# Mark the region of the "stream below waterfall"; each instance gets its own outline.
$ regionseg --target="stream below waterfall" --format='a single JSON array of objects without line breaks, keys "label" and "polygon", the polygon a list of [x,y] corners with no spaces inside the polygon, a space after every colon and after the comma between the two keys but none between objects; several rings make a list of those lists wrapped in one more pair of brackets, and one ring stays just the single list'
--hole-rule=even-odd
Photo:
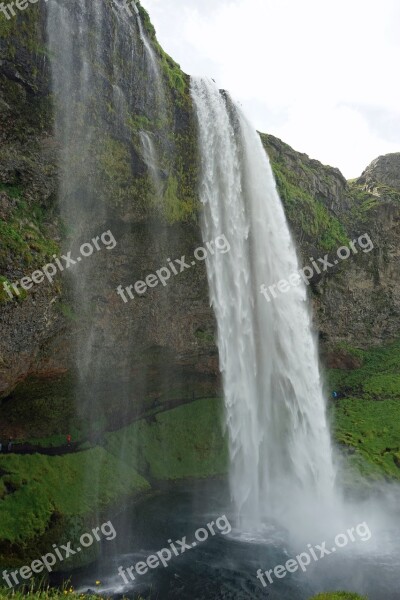
[{"label": "stream below waterfall", "polygon": [[[226,484],[221,481],[209,481],[176,486],[129,509],[129,518],[123,513],[113,521],[117,534],[115,541],[104,543],[102,559],[90,567],[68,574],[74,587],[79,591],[95,590],[99,593],[120,597],[166,600],[242,600],[267,598],[271,600],[307,600],[314,594],[322,591],[343,589],[368,594],[369,600],[396,600],[400,599],[399,584],[400,550],[400,520],[393,513],[389,527],[373,520],[367,506],[358,505],[354,512],[353,525],[364,520],[369,523],[372,535],[365,543],[359,540],[316,562],[312,561],[305,572],[287,573],[281,580],[273,576],[274,583],[264,588],[256,578],[257,569],[268,570],[286,562],[308,548],[293,546],[284,528],[275,523],[266,524],[263,534],[257,539],[251,536],[236,536],[234,531],[226,535],[218,531],[206,541],[170,560],[167,569],[161,565],[136,578],[132,584],[126,585],[118,572],[118,566],[129,567],[168,546],[167,539],[178,540],[186,536],[189,544],[194,538],[194,533],[225,513],[232,524],[230,513],[226,511],[228,492]],[[134,522],[134,532],[125,531],[125,522]],[[309,540],[315,547],[322,539]],[[60,576],[53,582],[60,585]],[[101,582],[96,588],[96,579]]]}]

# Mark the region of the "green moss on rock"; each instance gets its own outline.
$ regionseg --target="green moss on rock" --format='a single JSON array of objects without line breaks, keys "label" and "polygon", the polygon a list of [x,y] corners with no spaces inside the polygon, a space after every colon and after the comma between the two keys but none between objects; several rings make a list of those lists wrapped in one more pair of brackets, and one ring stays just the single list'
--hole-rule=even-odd
[{"label": "green moss on rock", "polygon": [[[228,461],[226,439],[222,436],[221,421],[221,401],[217,399],[207,399],[193,402],[165,412],[142,419],[121,430],[106,434],[104,447],[99,446],[60,456],[0,454],[0,560],[7,560],[7,564],[17,564],[34,556],[43,545],[43,552],[50,542],[60,542],[60,538],[71,540],[82,534],[95,513],[105,514],[123,500],[151,490],[148,480],[173,480],[196,477],[206,477],[225,474]],[[86,560],[92,560],[94,556],[88,555]]]},{"label": "green moss on rock", "polygon": [[[272,152],[269,142],[270,137],[262,134],[261,138],[269,154],[272,168],[276,180],[278,191],[283,202],[288,219],[319,247],[326,251],[332,250],[343,244],[347,244],[348,238],[341,222],[328,209],[322,200],[308,192],[308,178],[315,176],[308,166],[300,161],[296,166],[296,171],[292,170],[285,162],[284,155]],[[297,153],[300,158],[303,155]],[[290,148],[291,153],[295,152]]]},{"label": "green moss on rock", "polygon": [[107,434],[107,451],[119,456],[122,448],[124,449],[123,456],[128,465],[156,479],[178,479],[188,477],[204,477],[225,473],[228,465],[227,444],[221,430],[221,402],[217,399],[207,399],[196,401],[133,424],[121,431]]},{"label": "green moss on rock", "polygon": [[95,448],[90,451],[52,457],[41,455],[8,455],[0,456],[0,466],[3,474],[0,480],[9,482],[8,488],[12,487],[11,493],[4,495],[0,506],[0,539],[18,543],[44,533],[55,510],[65,516],[89,515],[95,506],[105,509],[119,498],[149,488],[149,484],[137,473],[124,465],[120,468],[117,459],[101,448]]}]

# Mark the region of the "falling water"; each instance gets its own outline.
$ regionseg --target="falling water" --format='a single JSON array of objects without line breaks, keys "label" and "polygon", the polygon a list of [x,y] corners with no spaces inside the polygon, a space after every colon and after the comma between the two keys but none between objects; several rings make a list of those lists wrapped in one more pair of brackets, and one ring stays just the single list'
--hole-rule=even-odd
[{"label": "falling water", "polygon": [[163,186],[162,179],[160,175],[160,160],[153,140],[151,134],[145,131],[140,131],[140,137],[143,149],[143,157],[148,169],[158,198],[162,198],[163,190]]},{"label": "falling water", "polygon": [[[109,2],[86,0],[53,0],[47,4],[47,24],[55,105],[55,132],[60,150],[59,160],[60,168],[59,207],[68,233],[63,250],[77,257],[80,245],[110,229],[118,244],[110,253],[104,248],[81,262],[67,273],[72,307],[77,319],[74,350],[76,383],[75,390],[77,413],[87,430],[83,434],[93,441],[100,439],[106,425],[116,418],[120,424],[132,409],[132,398],[147,386],[147,373],[133,377],[132,366],[135,349],[132,320],[124,326],[123,332],[117,328],[127,317],[116,318],[115,288],[121,281],[121,264],[130,264],[121,240],[126,233],[125,219],[134,198],[119,199],[127,187],[127,179],[145,175],[147,164],[151,178],[157,174],[156,158],[166,154],[170,147],[167,132],[160,132],[160,123],[165,124],[161,73],[138,14],[130,14],[120,0]],[[139,126],[144,123],[150,127],[153,157],[144,156]],[[101,485],[102,463],[98,460],[97,486]],[[91,494],[95,504],[99,494],[92,482]],[[121,466],[125,451],[125,441],[120,440]]]},{"label": "falling water", "polygon": [[154,51],[150,43],[139,16],[138,17],[138,25],[141,39],[143,43],[148,59],[148,63],[150,67],[157,92],[157,97],[159,105],[162,111],[165,111],[166,99],[162,77],[159,65]]},{"label": "falling water", "polygon": [[[165,85],[157,57],[146,32],[144,29],[139,15],[137,14],[138,27],[141,40],[147,56],[147,62],[151,76],[158,112],[159,125],[164,128],[168,122],[167,109],[167,102],[165,90]],[[161,165],[160,156],[158,152],[152,134],[146,131],[140,131],[140,137],[143,149],[143,156],[151,177],[157,200],[162,199],[163,191],[164,186],[160,175],[161,171]],[[174,151],[171,145],[170,152]]]},{"label": "falling water", "polygon": [[299,271],[295,248],[290,234],[269,162],[259,137],[240,110],[224,92],[220,92],[210,80],[192,79],[192,93],[198,117],[202,170],[200,195],[204,204],[203,237],[209,241],[224,233],[232,247],[229,253],[210,255],[207,265],[211,300],[217,322],[220,363],[223,379],[227,425],[230,442],[230,485],[240,524],[244,528],[257,529],[266,517],[271,515],[287,522],[288,514],[304,515],[307,505],[312,515],[316,505],[329,505],[333,498],[334,476],[330,436],[327,424],[316,343],[314,339],[306,288],[303,282],[269,303],[260,292],[261,284],[271,285]]}]

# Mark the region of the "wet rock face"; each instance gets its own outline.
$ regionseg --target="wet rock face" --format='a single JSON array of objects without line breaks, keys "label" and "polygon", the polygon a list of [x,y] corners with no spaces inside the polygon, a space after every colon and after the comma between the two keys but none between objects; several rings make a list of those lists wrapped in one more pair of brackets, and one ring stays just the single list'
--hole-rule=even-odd
[{"label": "wet rock face", "polygon": [[[124,304],[116,292],[117,285],[129,286],[165,265],[167,260],[188,256],[202,243],[193,201],[196,195],[196,132],[185,75],[163,56],[164,77],[168,87],[169,120],[175,135],[163,138],[163,123],[151,131],[152,139],[164,146],[167,155],[173,146],[175,164],[163,163],[161,177],[167,191],[162,202],[173,222],[149,200],[149,186],[138,140],[138,130],[152,127],[150,115],[143,122],[143,99],[137,98],[136,114],[131,117],[132,136],[117,139],[108,127],[93,155],[94,164],[103,164],[104,179],[100,190],[110,199],[107,222],[93,212],[88,232],[96,236],[110,228],[119,242],[115,250],[94,256],[100,273],[109,273],[90,282],[91,318],[95,319],[99,338],[109,342],[108,355],[115,366],[115,378],[128,371],[135,384],[135,400],[147,391],[151,399],[178,389],[182,380],[189,382],[181,396],[200,388],[212,395],[219,387],[217,350],[214,339],[215,322],[209,303],[204,263],[171,278],[166,287],[160,286]],[[361,252],[332,269],[312,278],[311,285],[316,328],[328,346],[342,340],[361,346],[383,343],[398,336],[400,308],[399,274],[400,242],[400,153],[376,158],[355,184],[349,184],[337,169],[325,166],[270,136],[261,136],[270,158],[303,265],[328,253],[331,258],[337,248],[367,232],[375,244],[373,252]],[[45,3],[39,3],[18,17],[0,43],[0,223],[6,223],[10,245],[0,248],[0,276],[15,281],[46,264],[54,251],[61,252],[63,232],[57,210],[59,151],[53,133],[53,111],[50,90],[50,64],[46,46]],[[0,396],[6,397],[27,375],[49,377],[72,369],[78,329],[86,327],[89,336],[90,322],[75,314],[67,278],[57,277],[54,285],[41,284],[20,301],[2,302],[0,281]],[[109,97],[113,87],[108,73],[97,92],[100,97]],[[115,118],[111,105],[102,103],[99,114],[103,120]],[[104,27],[114,48],[112,36],[118,33],[105,15]],[[331,356],[330,364],[347,365],[347,358]],[[122,69],[120,85],[129,80]]]},{"label": "wet rock face", "polygon": [[367,188],[372,190],[376,185],[382,184],[386,186],[400,190],[400,152],[381,156],[376,159],[367,167],[358,180],[358,184],[364,184]]},{"label": "wet rock face", "polygon": [[[70,248],[59,214],[60,149],[54,136],[54,113],[50,89],[51,73],[46,31],[46,6],[44,2],[23,13],[8,26],[0,44],[0,224],[8,232],[0,241],[0,397],[6,397],[28,376],[48,378],[73,369],[79,332],[89,335],[94,321],[97,338],[107,349],[99,354],[97,372],[112,370],[115,382],[128,375],[133,384],[124,388],[135,400],[148,396],[155,398],[165,395],[172,389],[177,397],[183,396],[182,385],[185,380],[185,396],[203,389],[208,396],[213,394],[209,381],[217,379],[217,353],[213,338],[214,320],[208,300],[207,279],[203,262],[180,276],[173,276],[166,287],[161,286],[124,304],[116,292],[117,285],[130,285],[165,266],[167,260],[191,254],[201,243],[194,206],[196,199],[196,139],[187,78],[173,61],[157,50],[165,83],[168,109],[162,120],[154,118],[155,100],[146,90],[143,68],[144,50],[140,39],[135,42],[135,62],[126,48],[131,48],[128,28],[116,27],[116,16],[105,2],[102,17],[105,47],[102,56],[103,63],[92,61],[97,88],[93,92],[93,126],[98,128],[97,140],[90,153],[92,160],[83,166],[80,151],[76,152],[76,179],[81,175],[74,191],[86,200],[86,188],[94,187],[88,176],[98,169],[98,192],[93,199],[107,203],[107,217],[94,206],[80,225],[80,244],[110,229],[119,243],[113,251],[104,251],[91,258],[95,276],[88,283],[87,302],[90,312],[75,314],[76,299],[73,295],[68,274],[58,275],[53,284],[42,283],[20,298],[11,300],[3,290],[3,280],[12,283],[40,268]],[[165,198],[154,200],[138,133],[144,128],[149,130],[152,138],[162,151],[162,177]],[[128,117],[123,127],[118,121],[122,114],[112,105],[123,91],[130,100]],[[141,18],[151,41],[155,35],[144,12]],[[71,11],[78,10],[80,2],[74,2]],[[117,81],[113,69],[116,64],[118,68]]]},{"label": "wet rock face", "polygon": [[327,367],[333,369],[352,370],[360,368],[362,365],[362,361],[359,357],[354,356],[345,350],[342,349],[335,352],[328,352],[326,356],[324,357]]}]

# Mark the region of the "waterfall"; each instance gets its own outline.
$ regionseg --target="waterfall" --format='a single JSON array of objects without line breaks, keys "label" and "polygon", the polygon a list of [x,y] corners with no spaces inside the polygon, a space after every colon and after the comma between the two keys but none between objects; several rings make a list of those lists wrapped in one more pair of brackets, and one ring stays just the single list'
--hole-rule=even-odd
[{"label": "waterfall", "polygon": [[157,97],[158,101],[161,111],[165,112],[166,100],[164,86],[160,70],[159,64],[157,60],[156,55],[144,30],[139,15],[138,17],[138,25],[141,39],[147,55],[150,68],[157,92]]},{"label": "waterfall", "polygon": [[306,287],[303,283],[269,303],[260,292],[261,284],[271,285],[297,272],[299,267],[294,244],[290,234],[269,162],[258,135],[242,113],[225,92],[220,92],[210,80],[193,78],[192,93],[198,120],[202,174],[199,194],[204,205],[203,226],[203,240],[211,240],[224,233],[231,246],[230,253],[209,255],[207,266],[211,302],[216,316],[220,364],[223,380],[226,419],[230,448],[230,486],[240,528],[257,530],[268,516],[277,517],[287,524],[289,512],[296,519],[308,512],[311,519],[317,506],[332,506],[334,490],[334,471],[331,446],[318,360],[317,344],[314,338]]},{"label": "waterfall", "polygon": [[[59,149],[59,180],[58,201],[66,232],[63,251],[77,257],[81,245],[110,230],[118,243],[110,253],[105,248],[85,259],[65,274],[68,285],[63,286],[76,318],[73,336],[76,410],[83,428],[83,436],[96,443],[103,438],[104,429],[111,424],[126,422],[132,412],[133,399],[146,393],[149,378],[145,369],[139,374],[132,374],[135,352],[135,321],[130,318],[126,307],[117,305],[115,288],[127,275],[134,273],[135,263],[127,251],[132,243],[127,224],[129,211],[135,206],[137,189],[133,184],[140,176],[143,182],[143,203],[155,204],[150,195],[158,196],[157,183],[159,168],[155,161],[164,159],[171,146],[167,126],[162,76],[139,14],[127,12],[125,2],[114,0],[109,2],[86,0],[53,0],[47,4],[47,23],[55,113],[55,134]],[[126,455],[125,440],[120,439],[121,466]],[[95,505],[99,494],[94,485],[90,491]],[[99,459],[97,486],[101,485],[102,463]],[[150,129],[148,134],[139,134],[143,127]],[[150,186],[146,179],[146,167],[149,172]],[[154,177],[155,192],[151,190],[151,181]]]},{"label": "waterfall", "polygon": [[161,200],[163,193],[163,185],[160,173],[160,162],[154,142],[151,136],[148,132],[142,131],[140,133],[140,137],[143,149],[143,157],[149,171],[157,197]]}]

